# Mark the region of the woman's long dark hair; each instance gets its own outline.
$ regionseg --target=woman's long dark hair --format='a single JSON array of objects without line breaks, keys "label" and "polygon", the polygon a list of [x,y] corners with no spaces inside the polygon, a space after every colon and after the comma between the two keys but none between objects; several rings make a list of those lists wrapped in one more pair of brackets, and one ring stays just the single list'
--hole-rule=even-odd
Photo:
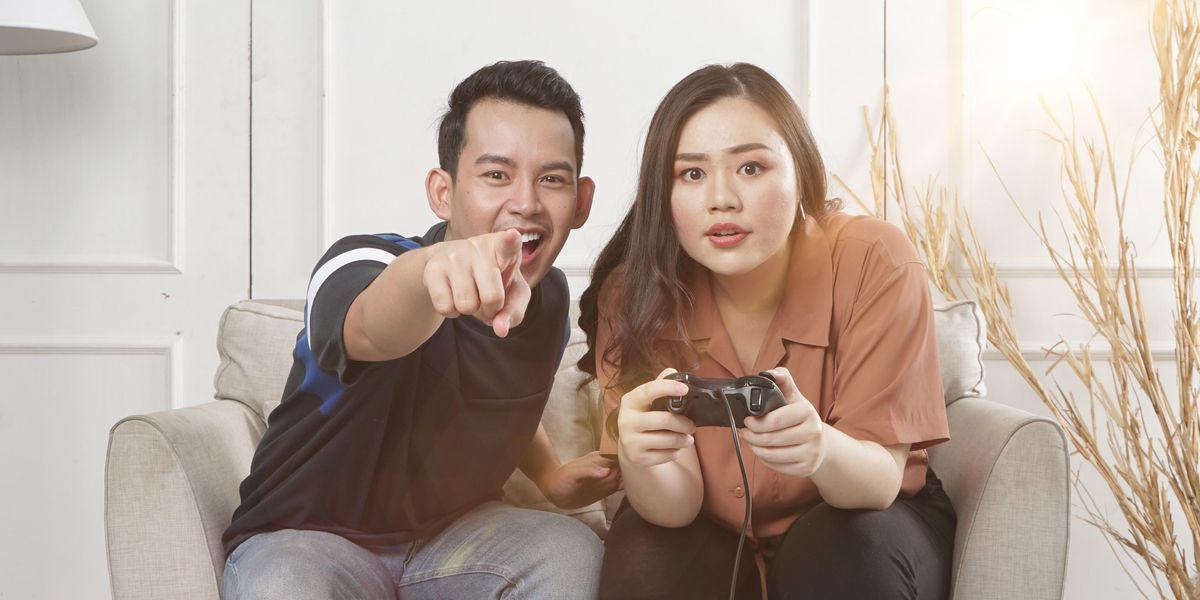
[{"label": "woman's long dark hair", "polygon": [[[664,97],[652,118],[644,145],[635,200],[615,234],[601,252],[593,268],[591,283],[581,297],[579,324],[588,337],[588,352],[576,363],[579,369],[596,377],[596,337],[599,316],[600,290],[611,276],[612,299],[604,298],[613,310],[609,320],[612,339],[602,359],[619,373],[612,384],[626,391],[655,376],[668,360],[677,361],[696,355],[688,340],[686,323],[694,299],[686,286],[687,276],[697,265],[681,248],[669,206],[674,179],[674,159],[684,124],[693,114],[723,98],[742,97],[754,103],[771,115],[794,160],[800,206],[797,219],[814,218],[836,209],[841,203],[826,200],[826,172],[811,132],[796,103],[780,83],[760,67],[744,63],[729,65],[710,65],[697,70],[678,82]],[[664,348],[662,337],[676,337],[683,341],[680,347]],[[677,362],[671,366],[689,368],[687,362]]]}]

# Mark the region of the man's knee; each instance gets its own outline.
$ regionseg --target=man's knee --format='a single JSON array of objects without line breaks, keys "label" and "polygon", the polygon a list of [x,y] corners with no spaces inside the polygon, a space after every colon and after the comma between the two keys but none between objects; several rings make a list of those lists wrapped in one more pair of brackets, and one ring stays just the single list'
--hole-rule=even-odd
[{"label": "man's knee", "polygon": [[228,562],[222,580],[222,599],[253,599],[356,598],[361,597],[394,598],[394,584],[382,564],[365,550],[355,547],[345,539],[336,544],[304,534],[290,535],[284,532],[273,532],[274,539],[263,540]]},{"label": "man's knee", "polygon": [[534,597],[594,598],[599,585],[599,579],[604,551],[603,542],[590,528],[574,518],[552,513],[541,513],[525,533],[524,540],[529,552],[524,581],[531,589],[527,591]]},{"label": "man's knee", "polygon": [[547,518],[542,520],[531,535],[530,544],[534,547],[544,549],[546,562],[557,564],[556,569],[574,569],[579,571],[578,575],[593,578],[597,577],[603,557],[604,549],[602,540],[588,527],[576,519],[558,514],[546,513]]}]

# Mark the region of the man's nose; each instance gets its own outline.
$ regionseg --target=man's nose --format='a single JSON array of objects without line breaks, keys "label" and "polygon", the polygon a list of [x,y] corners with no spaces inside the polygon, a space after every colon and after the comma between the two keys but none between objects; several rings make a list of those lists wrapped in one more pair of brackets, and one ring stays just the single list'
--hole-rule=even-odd
[{"label": "man's nose", "polygon": [[522,215],[531,215],[541,211],[541,204],[538,195],[535,181],[521,182],[511,188],[511,194],[507,204],[507,208],[510,212]]}]

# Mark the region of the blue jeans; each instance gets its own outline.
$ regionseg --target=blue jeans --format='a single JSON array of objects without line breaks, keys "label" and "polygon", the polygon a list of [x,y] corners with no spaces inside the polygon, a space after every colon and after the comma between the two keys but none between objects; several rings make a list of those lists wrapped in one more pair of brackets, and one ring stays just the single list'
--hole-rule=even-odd
[{"label": "blue jeans", "polygon": [[592,530],[575,519],[552,513],[489,502],[468,513],[434,537],[393,547],[383,551],[365,549],[333,533],[304,530],[283,530],[258,534],[240,544],[228,558],[221,582],[222,599],[427,599],[442,598],[465,599],[596,598],[604,545]]}]

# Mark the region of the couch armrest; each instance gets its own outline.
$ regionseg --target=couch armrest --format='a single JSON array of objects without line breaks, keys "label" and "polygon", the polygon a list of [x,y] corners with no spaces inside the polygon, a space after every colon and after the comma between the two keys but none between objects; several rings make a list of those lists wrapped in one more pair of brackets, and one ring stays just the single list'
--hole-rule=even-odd
[{"label": "couch armrest", "polygon": [[239,402],[223,400],[197,406],[122,419],[110,431],[105,480],[105,516],[109,566],[113,597],[119,599],[218,598],[218,589],[225,558],[220,538],[239,502],[238,485],[248,473],[253,453],[266,427],[259,416]]},{"label": "couch armrest", "polygon": [[961,398],[947,407],[951,441],[930,449],[930,465],[942,480],[958,516],[950,597],[965,599],[1062,599],[1069,528],[1069,464],[1066,438],[1057,422],[982,398]]}]

